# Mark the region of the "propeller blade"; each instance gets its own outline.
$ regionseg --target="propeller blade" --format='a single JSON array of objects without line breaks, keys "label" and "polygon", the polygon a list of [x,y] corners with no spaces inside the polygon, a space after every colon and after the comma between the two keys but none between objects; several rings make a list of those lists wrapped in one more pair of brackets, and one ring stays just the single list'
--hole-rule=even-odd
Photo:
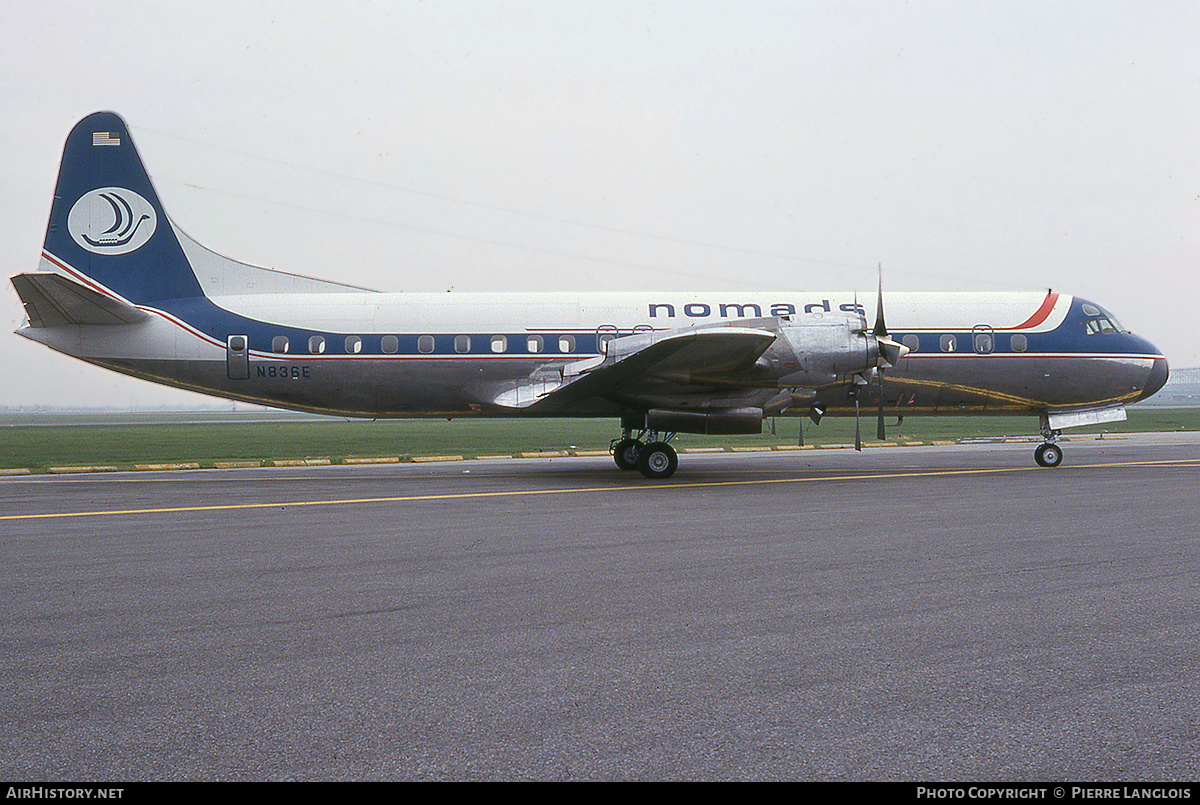
[{"label": "propeller blade", "polygon": [[881,367],[879,370],[879,389],[877,427],[877,439],[882,441],[886,439],[884,420],[883,372]]},{"label": "propeller blade", "polygon": [[887,338],[888,335],[886,327],[883,308],[882,285],[882,270],[880,265],[878,271],[877,314],[873,333],[877,339]]},{"label": "propeller blade", "polygon": [[862,451],[862,443],[860,430],[859,401],[856,396],[855,400],[856,418],[855,449],[857,451]]}]

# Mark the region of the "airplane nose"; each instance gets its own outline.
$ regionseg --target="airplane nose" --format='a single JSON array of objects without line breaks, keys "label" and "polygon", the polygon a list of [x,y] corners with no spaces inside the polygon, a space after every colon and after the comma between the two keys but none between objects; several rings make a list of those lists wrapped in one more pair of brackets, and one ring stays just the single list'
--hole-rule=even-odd
[{"label": "airplane nose", "polygon": [[1159,359],[1154,361],[1146,381],[1144,389],[1138,399],[1139,400],[1147,399],[1161,389],[1168,379],[1169,373],[1168,362],[1164,359]]}]

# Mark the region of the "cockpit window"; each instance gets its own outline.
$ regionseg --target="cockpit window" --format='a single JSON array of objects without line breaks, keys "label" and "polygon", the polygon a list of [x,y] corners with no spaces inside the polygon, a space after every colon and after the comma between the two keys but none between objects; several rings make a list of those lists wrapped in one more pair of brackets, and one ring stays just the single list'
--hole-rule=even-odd
[{"label": "cockpit window", "polygon": [[1105,333],[1119,333],[1123,331],[1117,322],[1109,317],[1102,316],[1089,319],[1085,322],[1087,334]]},{"label": "cockpit window", "polygon": [[1109,312],[1091,303],[1083,302],[1080,307],[1083,314],[1087,317],[1084,323],[1087,334],[1108,333],[1120,333],[1127,332]]}]

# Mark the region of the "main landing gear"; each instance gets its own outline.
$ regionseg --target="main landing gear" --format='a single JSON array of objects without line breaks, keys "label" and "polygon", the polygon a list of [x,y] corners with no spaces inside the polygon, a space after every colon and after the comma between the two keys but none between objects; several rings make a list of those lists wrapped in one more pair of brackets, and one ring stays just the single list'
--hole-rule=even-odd
[{"label": "main landing gear", "polygon": [[634,439],[631,429],[625,428],[621,439],[613,441],[611,448],[617,467],[623,470],[637,469],[647,479],[658,480],[669,478],[676,471],[678,464],[677,452],[667,443],[676,436],[673,432],[660,441],[656,431],[644,432]]},{"label": "main landing gear", "polygon": [[1051,429],[1047,417],[1043,416],[1041,423],[1041,434],[1046,441],[1035,450],[1035,461],[1038,466],[1048,468],[1057,467],[1063,460],[1063,451],[1055,442],[1061,431]]}]

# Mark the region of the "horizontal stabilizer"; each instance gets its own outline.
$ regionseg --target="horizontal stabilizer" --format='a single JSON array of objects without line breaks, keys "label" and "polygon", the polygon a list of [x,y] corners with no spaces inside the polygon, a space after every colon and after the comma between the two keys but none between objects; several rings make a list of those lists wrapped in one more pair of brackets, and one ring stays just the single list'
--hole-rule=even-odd
[{"label": "horizontal stabilizer", "polygon": [[103,295],[62,275],[48,272],[17,274],[11,280],[24,305],[31,327],[52,327],[68,325],[118,325],[135,323],[147,317],[146,313],[126,303]]}]

